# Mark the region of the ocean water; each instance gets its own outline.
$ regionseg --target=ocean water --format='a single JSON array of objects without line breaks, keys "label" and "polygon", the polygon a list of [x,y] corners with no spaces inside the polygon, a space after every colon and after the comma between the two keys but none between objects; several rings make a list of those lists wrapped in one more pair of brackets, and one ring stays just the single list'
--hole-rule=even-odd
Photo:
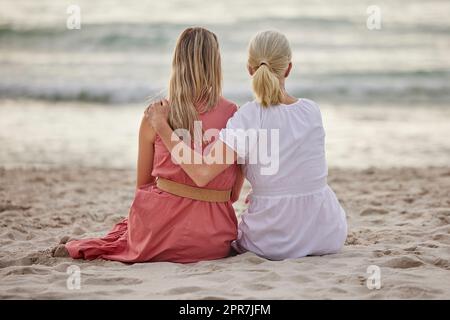
[{"label": "ocean water", "polygon": [[[259,30],[278,29],[287,35],[292,44],[294,68],[287,86],[296,95],[334,102],[354,102],[365,104],[382,101],[403,104],[419,103],[448,105],[450,98],[450,1],[396,0],[383,1],[347,0],[330,1],[294,0],[269,1],[265,0],[178,0],[156,1],[132,0],[126,1],[92,0],[1,0],[0,8],[0,98],[26,98],[53,101],[72,100],[113,104],[140,102],[151,96],[163,94],[169,77],[172,51],[178,34],[187,26],[205,26],[216,33],[220,42],[223,61],[224,81],[224,95],[240,103],[251,98],[249,79],[246,70],[246,49],[249,39]],[[70,30],[66,28],[67,9],[70,4],[78,4],[81,10],[81,30]],[[368,30],[366,23],[368,16],[366,10],[371,5],[377,5],[381,11],[381,30]]]},{"label": "ocean water", "polygon": [[[217,34],[221,49],[225,96],[240,104],[252,98],[250,80],[246,70],[246,51],[248,42],[258,30],[275,29],[287,34],[293,50],[293,70],[286,85],[291,94],[316,100],[322,107],[327,135],[327,157],[331,167],[408,166],[448,165],[450,161],[450,43],[450,1],[391,0],[387,1],[343,0],[334,1],[290,0],[215,0],[119,1],[95,0],[0,0],[0,167],[69,166],[73,165],[130,168],[135,166],[137,134],[140,117],[149,97],[164,96],[169,78],[172,52],[178,35],[187,26],[204,26]],[[81,29],[69,30],[66,25],[68,7],[74,4],[81,8]],[[381,28],[376,31],[367,29],[368,8],[375,4],[381,11]]]}]

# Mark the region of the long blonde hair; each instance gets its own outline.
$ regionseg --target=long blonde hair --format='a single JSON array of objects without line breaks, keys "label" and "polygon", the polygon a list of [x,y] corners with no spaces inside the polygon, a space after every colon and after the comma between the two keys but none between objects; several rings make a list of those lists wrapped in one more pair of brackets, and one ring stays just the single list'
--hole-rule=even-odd
[{"label": "long blonde hair", "polygon": [[292,55],[290,46],[286,37],[278,31],[264,31],[256,34],[250,42],[248,50],[249,57],[248,64],[254,71],[252,83],[254,93],[258,102],[265,107],[280,104],[283,96],[283,89],[280,84],[280,80],[284,78],[288,66],[291,61]]},{"label": "long blonde hair", "polygon": [[180,128],[189,130],[191,135],[200,134],[194,132],[194,121],[198,119],[198,114],[209,111],[217,104],[220,98],[222,89],[222,83],[221,60],[217,38],[215,34],[201,27],[195,27],[184,30],[178,38],[174,52],[172,66],[172,72],[169,84],[169,91],[168,96],[170,104],[169,123],[174,130]]}]

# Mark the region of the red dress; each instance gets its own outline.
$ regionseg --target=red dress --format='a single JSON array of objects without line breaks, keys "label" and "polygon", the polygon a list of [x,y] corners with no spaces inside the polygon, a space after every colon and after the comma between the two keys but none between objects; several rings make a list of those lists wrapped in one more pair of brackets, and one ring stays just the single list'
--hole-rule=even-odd
[{"label": "red dress", "polygon": [[[231,201],[223,203],[204,202],[181,197],[170,194],[159,189],[154,185],[145,185],[137,190],[127,218],[116,224],[110,232],[104,237],[70,241],[65,245],[72,258],[82,258],[90,260],[97,258],[127,262],[165,261],[185,263],[216,259],[225,257],[229,254],[231,242],[237,238],[237,221]],[[172,162],[170,153],[157,135],[155,143],[155,149],[152,175],[161,177],[185,184],[195,186],[195,184],[180,167]],[[210,128],[221,129],[225,127],[228,119],[232,116],[237,109],[236,105],[222,98],[217,106],[212,111],[199,115],[204,131]],[[228,190],[232,188],[236,179],[237,165],[233,164],[209,183],[205,188],[220,190]]]}]

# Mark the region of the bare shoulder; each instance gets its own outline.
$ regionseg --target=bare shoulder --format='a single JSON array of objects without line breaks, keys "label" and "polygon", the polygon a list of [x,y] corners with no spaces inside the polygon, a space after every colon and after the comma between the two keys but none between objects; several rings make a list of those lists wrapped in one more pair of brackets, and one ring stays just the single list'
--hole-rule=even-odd
[{"label": "bare shoulder", "polygon": [[155,141],[156,137],[156,133],[152,126],[151,125],[148,119],[145,115],[143,115],[141,121],[139,132],[139,138],[147,141],[152,143]]}]

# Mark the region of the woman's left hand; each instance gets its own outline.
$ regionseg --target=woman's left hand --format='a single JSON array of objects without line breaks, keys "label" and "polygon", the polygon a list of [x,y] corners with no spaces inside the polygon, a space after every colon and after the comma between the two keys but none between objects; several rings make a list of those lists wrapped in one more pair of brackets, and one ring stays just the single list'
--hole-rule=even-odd
[{"label": "woman's left hand", "polygon": [[168,120],[169,110],[170,112],[169,102],[165,99],[158,101],[151,104],[145,111],[145,116],[148,120],[150,124],[155,130],[156,131],[158,131],[159,126],[164,125]]}]

